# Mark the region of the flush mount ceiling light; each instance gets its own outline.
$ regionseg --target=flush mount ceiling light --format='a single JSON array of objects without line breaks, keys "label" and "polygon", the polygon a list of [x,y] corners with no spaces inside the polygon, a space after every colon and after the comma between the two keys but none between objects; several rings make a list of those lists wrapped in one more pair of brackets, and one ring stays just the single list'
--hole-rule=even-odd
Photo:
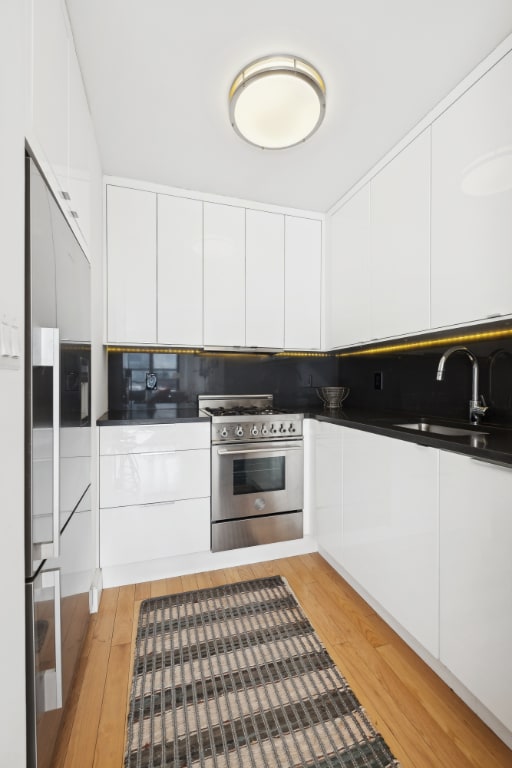
[{"label": "flush mount ceiling light", "polygon": [[265,149],[284,149],[303,142],[317,130],[323,120],[325,112],[325,84],[321,76],[313,66],[304,60],[291,55],[275,55],[257,59],[242,69],[234,80],[229,92],[229,106],[231,123],[235,131],[247,142]]}]

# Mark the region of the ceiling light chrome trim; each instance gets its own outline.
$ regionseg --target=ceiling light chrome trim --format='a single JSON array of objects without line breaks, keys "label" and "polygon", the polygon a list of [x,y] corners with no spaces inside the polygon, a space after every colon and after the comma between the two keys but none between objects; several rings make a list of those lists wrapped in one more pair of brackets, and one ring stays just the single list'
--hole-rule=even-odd
[{"label": "ceiling light chrome trim", "polygon": [[[263,149],[285,149],[305,142],[312,134],[316,132],[324,119],[326,108],[326,88],[324,80],[318,71],[307,61],[299,57],[288,54],[277,54],[256,59],[242,69],[234,79],[229,92],[229,112],[231,125],[237,134],[248,143]],[[314,123],[310,124],[305,134],[298,139],[294,139],[281,144],[272,146],[265,142],[256,140],[255,136],[250,137],[242,131],[236,120],[236,110],[239,100],[242,95],[246,96],[251,85],[261,82],[270,77],[278,75],[303,82],[313,91],[318,100],[318,115]]]}]

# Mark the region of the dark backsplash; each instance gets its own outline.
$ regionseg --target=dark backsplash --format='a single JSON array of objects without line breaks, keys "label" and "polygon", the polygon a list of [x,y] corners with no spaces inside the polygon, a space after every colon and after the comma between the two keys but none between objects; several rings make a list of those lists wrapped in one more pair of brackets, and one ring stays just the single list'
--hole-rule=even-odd
[{"label": "dark backsplash", "polygon": [[[436,380],[437,367],[442,354],[451,344],[447,343],[429,351],[340,358],[339,363],[340,383],[350,387],[351,392],[346,402],[347,407],[366,408],[374,410],[407,411],[421,415],[460,419],[468,419],[468,405],[471,398],[472,369],[470,360],[461,352],[454,353],[446,362],[444,380],[440,382]],[[498,423],[512,423],[512,339],[501,339],[494,341],[471,341],[466,345],[477,356],[479,364],[480,394],[484,396],[489,409],[484,421]],[[374,387],[376,373],[381,373],[382,389],[378,390]]]},{"label": "dark backsplash", "polygon": [[[316,394],[316,387],[336,385],[338,376],[338,361],[334,356],[318,357],[288,357],[248,354],[224,354],[220,353],[182,354],[154,353],[148,350],[144,352],[109,352],[109,410],[154,406],[162,409],[174,403],[186,403],[197,404],[197,394],[273,394],[276,406],[318,406],[320,402]],[[147,374],[156,374],[156,385]]]},{"label": "dark backsplash", "polygon": [[[197,404],[197,394],[273,394],[276,407],[319,407],[320,402],[316,394],[316,387],[335,385],[349,386],[351,390],[345,404],[346,408],[413,412],[418,415],[466,419],[471,392],[471,363],[465,355],[456,352],[446,363],[444,382],[435,381],[439,357],[451,343],[447,340],[445,344],[419,351],[356,357],[274,356],[250,354],[223,354],[219,353],[181,354],[142,352],[109,352],[109,410],[122,410],[152,407],[160,409],[175,403]],[[478,358],[480,373],[480,390],[490,408],[485,420],[492,423],[512,424],[512,337],[488,341],[471,341],[466,344]],[[375,389],[375,373],[381,373],[382,390]],[[147,374],[156,374],[156,384]]]}]

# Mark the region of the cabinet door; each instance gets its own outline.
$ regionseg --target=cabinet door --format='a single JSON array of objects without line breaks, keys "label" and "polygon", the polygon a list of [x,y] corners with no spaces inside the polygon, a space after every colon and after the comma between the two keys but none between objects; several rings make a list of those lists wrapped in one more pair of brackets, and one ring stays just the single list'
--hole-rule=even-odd
[{"label": "cabinet door", "polygon": [[430,324],[430,128],[416,139],[387,165],[371,182],[371,337],[382,338],[427,329]]},{"label": "cabinet door", "polygon": [[316,427],[315,452],[315,503],[317,540],[320,547],[333,557],[336,561],[340,562],[342,531],[342,464],[343,428],[332,424],[317,422]]},{"label": "cabinet door", "polygon": [[107,190],[107,261],[108,283],[108,341],[116,343],[153,343],[157,342],[156,327],[156,194],[153,193],[108,185]]},{"label": "cabinet door", "polygon": [[246,346],[254,347],[284,348],[284,215],[261,211],[246,210]]},{"label": "cabinet door", "polygon": [[236,207],[211,203],[204,203],[204,344],[208,346],[245,346],[245,209]]},{"label": "cabinet door", "polygon": [[32,129],[44,155],[38,157],[46,176],[55,180],[57,194],[70,193],[67,188],[68,176],[68,142],[69,120],[68,110],[69,92],[69,43],[63,6],[60,0],[38,0],[32,4],[33,20],[32,43]]},{"label": "cabinet door", "polygon": [[321,345],[321,274],[322,252],[322,230],[321,221],[285,216],[285,349],[319,349]]},{"label": "cabinet door", "polygon": [[138,453],[108,456],[100,456],[100,507],[127,506],[131,504],[149,504],[189,498],[206,497],[210,496],[210,449],[171,452],[167,453]]},{"label": "cabinet door", "polygon": [[201,201],[158,194],[158,343],[197,346],[202,346],[203,342],[203,205]]},{"label": "cabinet door", "polygon": [[512,312],[512,261],[510,257],[510,214],[512,203],[512,160],[511,156],[512,112],[510,85],[512,78],[512,54],[508,54],[476,83],[433,124],[432,133],[432,326],[443,326]]},{"label": "cabinet door", "polygon": [[107,426],[100,429],[100,455],[106,455],[184,451],[202,448],[209,449],[211,444],[210,433],[210,422],[205,420],[198,422],[167,424],[157,424],[117,426]]},{"label": "cabinet door", "polygon": [[100,509],[100,563],[102,567],[148,561],[155,559],[206,551],[210,550],[210,498],[177,501],[173,503],[155,504],[142,506],[138,505],[119,508]]},{"label": "cabinet door", "polygon": [[61,342],[81,342],[90,344],[91,336],[91,291],[90,264],[57,206],[53,205],[51,209],[53,230],[53,237],[56,265],[57,322],[59,327]]},{"label": "cabinet door", "polygon": [[370,328],[370,203],[369,184],[353,196],[345,205],[332,216],[329,222],[329,237],[326,286],[328,347],[332,348],[341,347],[366,341],[371,337]]},{"label": "cabinet door", "polygon": [[512,496],[512,470],[498,467],[453,454],[441,452],[440,469],[440,659],[472,693],[508,728],[512,731],[512,666],[510,652],[512,645],[512,520],[510,500]]},{"label": "cabinet door", "polygon": [[79,67],[74,50],[70,52],[69,134],[69,168],[68,189],[70,197],[69,205],[71,213],[86,243],[90,240],[90,203],[91,191],[90,168],[90,152],[93,139],[89,111]]},{"label": "cabinet door", "polygon": [[438,657],[438,594],[439,578],[438,539],[438,451],[413,444],[346,428],[343,440],[343,488],[342,565],[381,606],[431,653]]}]

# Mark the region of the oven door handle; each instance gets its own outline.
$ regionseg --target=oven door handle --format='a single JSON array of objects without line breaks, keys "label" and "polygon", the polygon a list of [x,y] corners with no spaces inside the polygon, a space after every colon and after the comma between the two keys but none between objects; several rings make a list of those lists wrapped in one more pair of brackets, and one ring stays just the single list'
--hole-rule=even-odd
[{"label": "oven door handle", "polygon": [[225,448],[219,448],[217,451],[218,454],[227,454],[234,455],[239,454],[256,453],[273,452],[278,452],[298,450],[303,450],[302,446],[288,446],[283,448],[276,445],[273,447],[265,448],[243,449],[238,449],[232,450]]}]

